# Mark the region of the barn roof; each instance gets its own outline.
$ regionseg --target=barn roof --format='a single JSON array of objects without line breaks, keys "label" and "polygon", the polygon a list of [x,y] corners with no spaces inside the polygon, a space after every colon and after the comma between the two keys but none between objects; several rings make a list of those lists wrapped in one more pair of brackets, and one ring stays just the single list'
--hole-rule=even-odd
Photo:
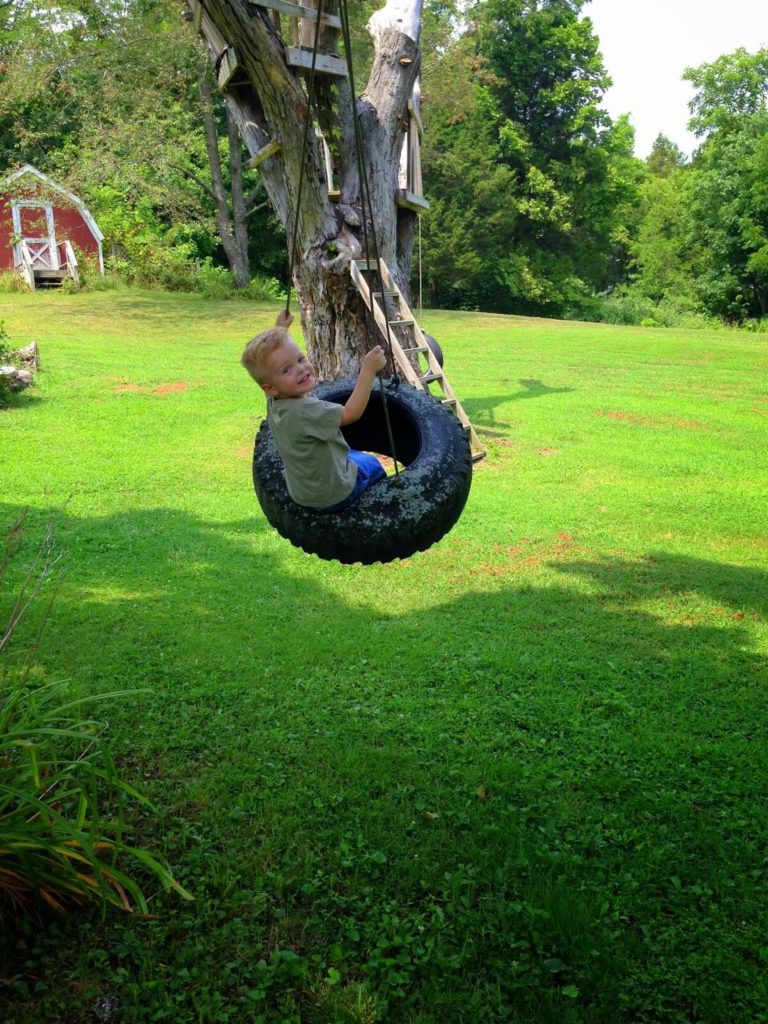
[{"label": "barn roof", "polygon": [[72,205],[76,207],[98,242],[103,241],[104,236],[85,204],[80,198],[56,183],[46,175],[30,164],[26,164],[8,176],[0,182],[0,186],[9,186],[23,177],[29,175],[36,177],[51,190],[58,193],[67,199]]}]

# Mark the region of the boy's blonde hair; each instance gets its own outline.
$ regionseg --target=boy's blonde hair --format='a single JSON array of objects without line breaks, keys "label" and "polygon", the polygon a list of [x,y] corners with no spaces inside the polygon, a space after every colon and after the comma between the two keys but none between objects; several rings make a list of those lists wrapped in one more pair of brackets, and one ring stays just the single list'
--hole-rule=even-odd
[{"label": "boy's blonde hair", "polygon": [[257,335],[248,342],[241,358],[241,363],[257,383],[261,384],[265,383],[264,373],[266,360],[279,346],[287,341],[290,337],[286,328],[275,326]]}]

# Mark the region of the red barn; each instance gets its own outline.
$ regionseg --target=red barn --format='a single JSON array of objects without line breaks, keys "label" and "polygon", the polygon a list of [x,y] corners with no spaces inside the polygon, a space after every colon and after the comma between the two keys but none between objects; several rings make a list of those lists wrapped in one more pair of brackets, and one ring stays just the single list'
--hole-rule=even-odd
[{"label": "red barn", "polygon": [[102,247],[103,234],[82,201],[32,166],[27,164],[0,182],[0,270],[18,270],[31,287],[58,285],[67,277],[78,278],[78,255],[97,258],[100,273],[104,273]]}]

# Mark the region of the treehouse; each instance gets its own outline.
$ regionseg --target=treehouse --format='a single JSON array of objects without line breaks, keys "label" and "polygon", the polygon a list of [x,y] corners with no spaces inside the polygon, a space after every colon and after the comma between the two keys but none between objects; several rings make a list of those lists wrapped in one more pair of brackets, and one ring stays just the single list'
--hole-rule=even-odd
[{"label": "treehouse", "polygon": [[102,247],[103,235],[83,201],[30,165],[25,165],[0,182],[0,271],[17,270],[31,287],[59,287],[67,277],[78,280],[78,256],[96,259],[100,272],[104,273]]}]

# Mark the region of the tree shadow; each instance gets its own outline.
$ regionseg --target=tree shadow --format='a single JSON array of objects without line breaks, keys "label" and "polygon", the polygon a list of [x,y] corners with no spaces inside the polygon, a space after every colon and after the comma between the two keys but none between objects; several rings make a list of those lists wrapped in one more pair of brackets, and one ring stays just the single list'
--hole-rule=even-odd
[{"label": "tree shadow", "polygon": [[[326,564],[270,541],[263,519],[217,523],[167,508],[105,516],[60,514],[57,535],[70,563],[40,654],[41,673],[72,679],[83,694],[122,688],[138,692],[109,706],[118,763],[156,802],[136,823],[137,839],[158,840],[199,901],[151,924],[131,923],[137,935],[121,962],[127,978],[164,986],[176,961],[208,965],[208,984],[239,1008],[258,980],[244,958],[236,979],[217,975],[249,914],[262,958],[282,949],[325,958],[334,941],[349,947],[345,971],[377,979],[374,952],[414,929],[425,944],[402,965],[402,995],[393,995],[386,1020],[399,1021],[426,1007],[449,1016],[458,1005],[475,1006],[478,1019],[496,1019],[498,992],[530,1020],[618,1020],[625,977],[632,977],[632,1011],[725,1020],[737,981],[758,1007],[759,987],[741,959],[745,947],[759,944],[760,923],[749,881],[762,868],[755,803],[765,768],[766,668],[755,646],[749,618],[765,611],[768,573],[655,551],[644,559],[551,559],[564,581],[532,586],[516,555],[462,575],[440,547],[407,562],[367,569]],[[110,922],[91,934],[74,922],[68,926],[81,945],[119,946],[127,925]],[[451,598],[408,608],[408,595],[426,575]],[[565,1017],[558,982],[578,984],[582,1017]],[[669,964],[699,964],[699,989],[694,996]],[[725,614],[701,610],[701,597],[722,606]],[[643,936],[663,928],[664,942],[648,943]],[[154,950],[151,963],[137,952],[140,945]],[[36,510],[31,527],[50,517]],[[674,614],[657,604],[677,601]],[[190,985],[190,1006],[201,993]],[[0,522],[16,512],[6,504]]]},{"label": "tree shadow", "polygon": [[519,391],[480,398],[469,398],[461,402],[474,424],[486,427],[496,425],[495,412],[498,406],[519,400],[545,397],[550,395],[566,393],[574,391],[572,387],[564,387],[560,388],[548,386],[539,380],[531,379],[521,379],[517,382],[523,387]]}]

